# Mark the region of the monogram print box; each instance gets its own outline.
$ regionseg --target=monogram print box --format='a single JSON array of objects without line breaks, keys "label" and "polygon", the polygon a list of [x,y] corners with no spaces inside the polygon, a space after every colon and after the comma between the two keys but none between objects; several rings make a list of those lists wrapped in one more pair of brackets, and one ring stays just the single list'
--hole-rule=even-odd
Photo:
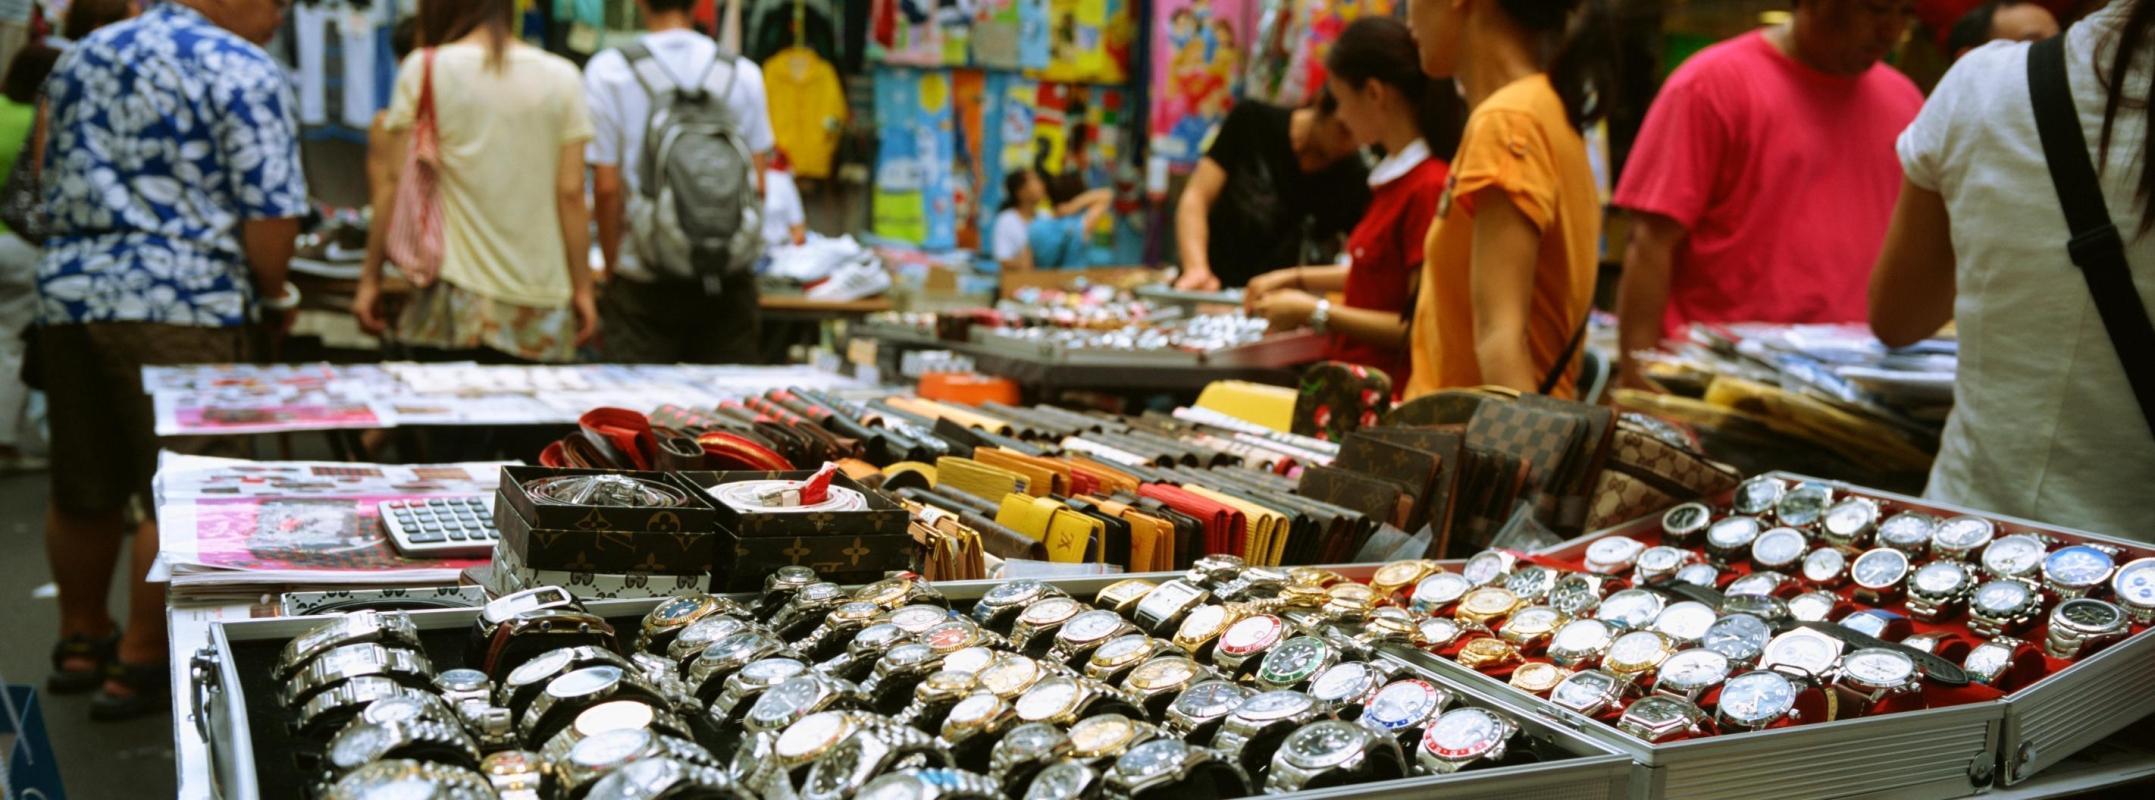
[{"label": "monogram print box", "polygon": [[[586,573],[707,574],[719,555],[715,515],[709,504],[688,485],[665,473],[511,466],[505,467],[497,507],[509,509],[495,518],[502,535],[502,550],[516,555],[530,569]],[[629,507],[600,504],[566,504],[542,499],[534,491],[543,491],[543,480],[592,476],[633,478],[673,492],[657,495],[675,504],[668,506]]]},{"label": "monogram print box", "polygon": [[910,518],[906,511],[882,493],[864,487],[841,472],[831,476],[829,501],[815,505],[787,506],[772,500],[772,505],[762,505],[766,494],[783,491],[788,484],[808,480],[816,474],[812,470],[766,472],[750,471],[687,471],[673,474],[696,491],[716,512],[717,526],[744,539],[766,537],[905,536]]}]

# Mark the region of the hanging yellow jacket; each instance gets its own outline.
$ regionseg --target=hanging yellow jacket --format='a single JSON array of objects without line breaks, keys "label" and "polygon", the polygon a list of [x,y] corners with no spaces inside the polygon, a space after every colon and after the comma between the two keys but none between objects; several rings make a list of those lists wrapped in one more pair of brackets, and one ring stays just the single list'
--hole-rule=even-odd
[{"label": "hanging yellow jacket", "polygon": [[776,143],[787,152],[795,175],[806,178],[827,178],[831,172],[833,158],[847,117],[846,98],[836,70],[812,49],[798,46],[777,52],[763,64],[770,119]]}]

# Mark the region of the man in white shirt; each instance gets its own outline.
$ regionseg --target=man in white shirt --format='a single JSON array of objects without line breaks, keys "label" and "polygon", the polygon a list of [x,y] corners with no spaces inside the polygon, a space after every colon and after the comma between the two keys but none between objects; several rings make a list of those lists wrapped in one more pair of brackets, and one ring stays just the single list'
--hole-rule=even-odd
[{"label": "man in white shirt", "polygon": [[[599,301],[606,358],[627,363],[752,363],[758,361],[756,293],[753,274],[729,275],[715,295],[692,282],[662,280],[638,263],[632,249],[623,247],[626,202],[640,190],[639,165],[652,99],[619,49],[595,54],[585,69],[586,92],[595,133],[586,155],[592,167],[599,244],[609,278]],[[639,40],[675,82],[691,82],[705,75],[705,86],[714,93],[730,86],[726,98],[742,139],[756,157],[755,175],[774,145],[762,72],[752,61],[721,52],[716,42],[693,27],[692,0],[638,0],[648,31]],[[713,68],[713,61],[723,57],[728,61]]]}]

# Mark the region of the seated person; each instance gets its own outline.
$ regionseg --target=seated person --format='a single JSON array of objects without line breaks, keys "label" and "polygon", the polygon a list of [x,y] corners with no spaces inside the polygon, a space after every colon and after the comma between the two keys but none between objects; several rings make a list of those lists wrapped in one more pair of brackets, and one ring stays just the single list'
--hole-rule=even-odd
[{"label": "seated person", "polygon": [[799,245],[806,241],[807,225],[804,204],[783,149],[775,149],[763,172],[764,208],[762,235],[767,251],[784,246]]},{"label": "seated person", "polygon": [[1111,205],[1112,195],[1107,189],[1094,189],[1075,192],[1073,197],[1050,205],[1046,180],[1033,168],[1010,172],[1005,181],[1005,200],[992,229],[991,254],[1005,272],[1085,266],[1088,233]]}]

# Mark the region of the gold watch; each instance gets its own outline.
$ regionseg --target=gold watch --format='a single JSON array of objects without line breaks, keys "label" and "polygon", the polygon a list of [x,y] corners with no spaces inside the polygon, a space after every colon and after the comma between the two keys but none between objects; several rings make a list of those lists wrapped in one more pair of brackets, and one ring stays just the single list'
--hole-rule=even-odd
[{"label": "gold watch", "polygon": [[1484,586],[1469,592],[1459,601],[1455,616],[1461,622],[1491,625],[1496,621],[1505,618],[1524,605],[1525,601],[1509,590],[1495,586]]}]

